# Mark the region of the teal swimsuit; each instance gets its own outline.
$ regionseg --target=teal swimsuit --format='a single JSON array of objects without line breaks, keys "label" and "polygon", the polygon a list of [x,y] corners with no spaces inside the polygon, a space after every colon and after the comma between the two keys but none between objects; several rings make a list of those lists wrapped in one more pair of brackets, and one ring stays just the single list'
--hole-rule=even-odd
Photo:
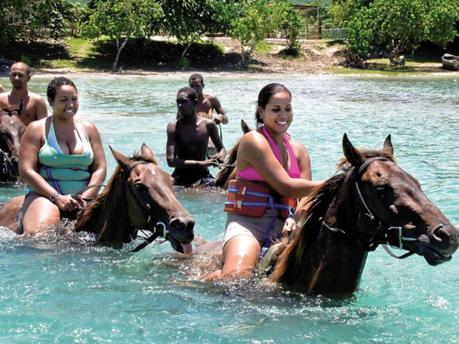
[{"label": "teal swimsuit", "polygon": [[[71,194],[81,190],[88,185],[91,174],[88,167],[93,163],[94,157],[90,143],[82,124],[78,122],[76,126],[77,133],[84,146],[82,154],[65,154],[59,146],[55,133],[52,118],[48,135],[45,139],[45,142],[39,151],[38,155],[39,167],[39,174],[53,187],[61,194]],[[28,186],[27,192],[33,191]]]},{"label": "teal swimsuit", "polygon": [[92,149],[89,141],[87,137],[82,124],[77,123],[76,127],[77,133],[84,146],[82,154],[66,154],[61,150],[56,137],[52,119],[51,121],[48,136],[45,140],[44,144],[41,148],[38,155],[40,167],[39,173],[43,178],[61,194],[71,194],[81,190],[88,185],[89,179],[91,175],[89,171],[89,167],[92,163],[94,158]]}]

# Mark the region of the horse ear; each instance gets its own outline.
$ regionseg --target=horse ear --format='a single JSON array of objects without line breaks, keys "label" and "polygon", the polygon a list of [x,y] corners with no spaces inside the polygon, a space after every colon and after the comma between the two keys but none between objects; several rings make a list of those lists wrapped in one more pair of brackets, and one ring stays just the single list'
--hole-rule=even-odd
[{"label": "horse ear", "polygon": [[363,156],[360,153],[352,144],[348,138],[346,132],[343,136],[342,145],[343,147],[343,151],[346,158],[349,163],[354,166],[358,166],[362,164],[364,160]]},{"label": "horse ear", "polygon": [[242,118],[241,120],[241,128],[244,134],[250,132],[252,130]]},{"label": "horse ear", "polygon": [[156,161],[154,154],[152,150],[147,144],[143,143],[142,142],[141,150],[140,152],[142,156],[148,160],[155,161]]},{"label": "horse ear", "polygon": [[131,163],[130,159],[126,156],[119,152],[114,149],[109,145],[110,151],[111,149],[112,154],[116,160],[118,164],[122,167],[129,167]]},{"label": "horse ear", "polygon": [[388,155],[392,157],[394,153],[393,145],[392,144],[391,139],[391,135],[388,135],[385,140],[384,143],[383,148],[383,152]]}]

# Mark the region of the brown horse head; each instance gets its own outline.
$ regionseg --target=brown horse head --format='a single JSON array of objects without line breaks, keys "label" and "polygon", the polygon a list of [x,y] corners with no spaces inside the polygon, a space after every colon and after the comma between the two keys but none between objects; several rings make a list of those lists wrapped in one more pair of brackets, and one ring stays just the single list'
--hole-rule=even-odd
[{"label": "brown horse head", "polygon": [[[228,153],[225,159],[224,167],[220,170],[216,177],[215,186],[220,187],[224,189],[227,189],[229,181],[235,178],[236,172],[235,166],[236,164],[237,154],[239,146],[239,141],[238,140]],[[252,130],[247,124],[244,120],[241,120],[241,129],[245,135]]]},{"label": "brown horse head", "polygon": [[412,176],[403,170],[394,162],[392,145],[390,135],[385,140],[382,154],[363,153],[353,146],[345,134],[343,140],[343,148],[346,159],[353,166],[355,182],[355,194],[363,209],[359,214],[359,220],[364,224],[369,224],[369,226],[362,226],[366,235],[374,236],[380,240],[385,236],[389,239],[391,244],[423,256],[430,265],[436,265],[449,260],[458,247],[458,231],[438,208],[427,197],[421,189],[419,182]]},{"label": "brown horse head", "polygon": [[188,254],[191,248],[190,244],[194,237],[194,218],[184,209],[175,196],[170,175],[160,168],[151,149],[144,143],[139,154],[130,158],[111,148],[112,153],[118,164],[117,169],[103,192],[85,211],[77,220],[75,227],[77,231],[82,230],[96,232],[98,241],[102,243],[118,246],[125,242],[129,242],[136,238],[138,230],[147,230],[153,232],[161,230],[176,251]]},{"label": "brown horse head", "polygon": [[15,181],[19,178],[18,166],[20,141],[25,130],[25,126],[19,119],[17,116],[6,114],[2,114],[0,117],[0,182]]},{"label": "brown horse head", "polygon": [[301,200],[295,215],[299,230],[293,241],[287,245],[274,269],[272,279],[292,289],[310,294],[322,294],[332,296],[343,296],[351,294],[357,289],[366,260],[367,254],[381,244],[395,246],[408,251],[402,258],[414,253],[421,255],[431,265],[437,265],[450,260],[452,255],[458,247],[458,231],[435,205],[423,193],[417,180],[398,166],[393,156],[393,147],[389,135],[385,140],[383,149],[379,151],[358,149],[353,146],[345,134],[342,141],[345,158],[339,165],[339,173],[326,181],[307,198]]}]

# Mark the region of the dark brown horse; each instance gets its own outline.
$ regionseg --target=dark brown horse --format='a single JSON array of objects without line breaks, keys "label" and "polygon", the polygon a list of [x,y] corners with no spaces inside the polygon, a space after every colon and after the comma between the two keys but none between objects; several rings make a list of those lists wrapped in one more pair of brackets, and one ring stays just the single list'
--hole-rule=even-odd
[{"label": "dark brown horse", "polygon": [[21,138],[25,130],[25,127],[21,120],[16,116],[5,113],[5,111],[1,111],[0,118],[0,182],[17,182],[19,177],[18,169],[19,147]]},{"label": "dark brown horse", "polygon": [[379,244],[395,246],[408,251],[403,257],[416,253],[424,257],[430,265],[437,265],[450,260],[458,245],[458,231],[435,205],[423,193],[417,180],[399,167],[393,158],[393,148],[389,135],[382,151],[365,151],[356,149],[344,134],[343,141],[344,159],[340,166],[340,173],[329,179],[307,199],[301,201],[295,215],[297,221],[298,231],[291,243],[286,244],[275,265],[271,279],[293,290],[310,294],[319,294],[331,296],[346,296],[352,294],[358,287],[368,252],[373,251]]},{"label": "dark brown horse", "polygon": [[143,144],[139,155],[129,158],[112,149],[112,153],[117,161],[118,165],[107,186],[104,190],[78,217],[75,224],[75,231],[84,231],[96,233],[98,243],[119,247],[124,243],[130,242],[137,237],[138,230],[147,230],[151,232],[162,231],[176,251],[188,253],[190,249],[190,244],[194,237],[194,220],[176,199],[170,175],[160,168],[151,150],[147,145]]},{"label": "dark brown horse", "polygon": [[[140,153],[130,158],[112,149],[112,153],[116,160],[118,165],[107,185],[98,197],[90,202],[83,212],[78,215],[73,230],[95,233],[97,243],[118,248],[136,239],[139,230],[143,230],[166,237],[176,251],[189,254],[191,248],[190,244],[194,237],[194,219],[181,205],[176,199],[170,175],[160,168],[151,149],[143,143]],[[0,225],[11,226],[15,215],[19,210],[22,204],[19,198],[15,198],[5,204],[0,211]]]}]

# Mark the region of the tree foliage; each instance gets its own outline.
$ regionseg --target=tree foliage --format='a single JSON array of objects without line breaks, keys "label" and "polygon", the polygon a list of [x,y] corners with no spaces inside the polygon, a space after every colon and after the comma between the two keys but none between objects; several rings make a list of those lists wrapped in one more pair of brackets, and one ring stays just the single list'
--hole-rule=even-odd
[{"label": "tree foliage", "polygon": [[230,33],[231,36],[239,40],[241,44],[241,53],[242,63],[245,67],[250,62],[253,51],[256,45],[267,37],[269,33],[275,29],[275,25],[273,21],[268,19],[272,17],[272,8],[268,4],[268,0],[247,0],[244,4],[240,15],[233,23]]},{"label": "tree foliage", "polygon": [[292,55],[298,55],[301,47],[299,43],[299,36],[301,31],[304,30],[306,23],[303,15],[298,12],[295,7],[286,0],[282,0],[271,3],[272,11],[272,15],[276,31],[282,34],[285,38],[287,42],[287,51],[291,52]]},{"label": "tree foliage", "polygon": [[85,34],[90,37],[98,37],[102,35],[107,35],[116,42],[117,53],[112,67],[112,71],[116,71],[119,57],[129,38],[134,37],[144,37],[147,24],[159,17],[163,14],[160,5],[154,1],[144,0],[95,0],[92,5],[94,6],[85,30]]},{"label": "tree foliage", "polygon": [[38,0],[34,1],[18,0],[3,0],[0,10],[0,46],[1,46],[13,41],[31,41],[40,38],[56,38],[62,36],[67,31],[68,23],[72,20],[73,12],[78,5],[65,0]]},{"label": "tree foliage", "polygon": [[370,1],[356,0],[335,1],[330,10],[335,22],[345,25],[348,29],[348,35],[349,45],[354,53],[365,59],[370,51],[376,48],[387,51],[392,64],[396,64],[400,62],[399,56],[406,51],[412,51],[417,48],[422,41],[427,41],[443,46],[452,41],[457,34],[455,23],[459,20],[459,1],[441,0],[374,0]]}]

